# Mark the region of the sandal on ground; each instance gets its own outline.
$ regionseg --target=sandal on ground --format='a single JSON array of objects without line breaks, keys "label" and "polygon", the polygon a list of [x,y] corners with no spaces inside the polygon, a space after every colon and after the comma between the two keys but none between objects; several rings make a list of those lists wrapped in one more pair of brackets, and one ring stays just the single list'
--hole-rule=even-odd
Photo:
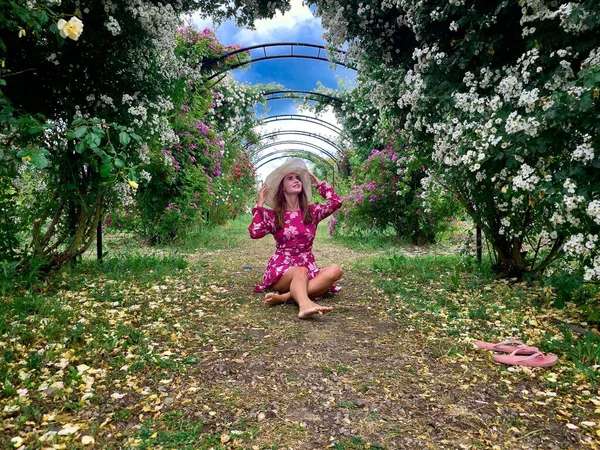
[{"label": "sandal on ground", "polygon": [[521,341],[514,339],[510,339],[499,343],[492,343],[481,341],[477,341],[472,344],[478,348],[494,351],[496,352],[511,353],[518,349],[520,350],[518,354],[524,355],[529,354],[533,354],[540,351],[537,347],[529,346],[525,344]]},{"label": "sandal on ground", "polygon": [[550,367],[555,365],[558,361],[558,357],[553,354],[549,354],[545,355],[539,351],[532,354],[524,354],[520,352],[523,350],[518,348],[508,355],[501,355],[497,354],[493,355],[494,360],[499,363],[510,365],[520,365],[530,367]]}]

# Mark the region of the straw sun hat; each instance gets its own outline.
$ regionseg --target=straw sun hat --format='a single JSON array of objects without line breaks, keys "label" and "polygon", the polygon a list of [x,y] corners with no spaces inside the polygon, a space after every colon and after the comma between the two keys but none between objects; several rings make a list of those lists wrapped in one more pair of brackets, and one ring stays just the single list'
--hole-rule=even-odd
[{"label": "straw sun hat", "polygon": [[266,190],[264,203],[273,208],[276,202],[276,198],[279,186],[284,177],[290,173],[294,173],[298,174],[302,182],[303,190],[308,202],[310,202],[312,195],[311,179],[309,176],[309,172],[307,167],[303,160],[298,158],[291,158],[270,173],[265,180]]}]

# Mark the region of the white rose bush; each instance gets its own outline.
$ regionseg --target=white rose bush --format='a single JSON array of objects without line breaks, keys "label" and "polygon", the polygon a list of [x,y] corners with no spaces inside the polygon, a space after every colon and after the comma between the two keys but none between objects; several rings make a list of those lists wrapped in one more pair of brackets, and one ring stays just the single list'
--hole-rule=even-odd
[{"label": "white rose bush", "polygon": [[[545,0],[495,1],[482,3],[462,0],[437,0],[416,2],[405,0],[351,2],[346,0],[308,2],[322,19],[328,41],[335,48],[349,42],[349,54],[360,62],[359,79],[368,84],[372,105],[379,111],[380,121],[389,129],[399,129],[420,158],[427,162],[430,179],[425,183],[442,185],[457,196],[476,223],[480,225],[493,249],[496,270],[504,275],[520,277],[527,273],[541,273],[562,255],[588,282],[600,280],[600,263],[597,245],[598,162],[599,40],[600,6],[596,1],[566,2]],[[227,2],[231,11],[243,2]],[[365,118],[355,120],[357,128],[364,125]]]},{"label": "white rose bush", "polygon": [[[481,226],[493,250],[498,272],[510,276],[544,272],[560,256],[588,282],[600,279],[598,243],[598,110],[600,75],[599,4],[590,0],[576,3],[544,0],[494,1],[482,4],[460,0],[362,2],[357,6],[346,0],[312,2],[326,29],[328,42],[336,48],[348,41],[350,55],[359,62],[359,88],[370,102],[368,111],[347,111],[346,132],[358,145],[372,130],[398,132],[427,170],[425,186],[442,186],[460,200],[475,222]],[[142,166],[180,139],[168,116],[185,104],[171,95],[182,78],[193,83],[175,49],[180,14],[195,9],[219,19],[235,15],[238,23],[252,25],[254,20],[289,8],[289,2],[181,1],[157,4],[142,1],[58,2],[32,0],[24,3],[4,0],[15,14],[6,16],[2,25],[2,133],[4,144],[1,158],[2,176],[12,180],[22,177],[38,179],[38,189],[20,190],[13,184],[2,198],[3,206],[29,211],[20,215],[21,233],[33,230],[34,239],[28,251],[46,258],[69,241],[77,245],[61,261],[81,251],[96,221],[95,205],[127,192],[130,197],[140,194],[150,182],[139,178]],[[245,109],[259,96],[226,87],[231,80],[221,83],[231,102],[214,96],[215,109],[205,121],[220,135],[220,126],[248,128]],[[202,60],[201,52],[188,55],[189,67]],[[60,185],[71,191],[54,195],[48,187]],[[369,157],[366,148],[354,155],[359,163]],[[2,229],[7,241],[17,238]],[[74,232],[82,223],[87,232]],[[62,241],[51,236],[65,235]]]},{"label": "white rose bush", "polygon": [[[2,186],[0,205],[4,218],[0,228],[0,259],[9,265],[25,269],[41,267],[45,270],[58,267],[82,254],[93,242],[98,224],[106,218],[110,222],[115,211],[120,211],[141,233],[174,202],[167,200],[161,213],[146,217],[151,211],[134,201],[138,198],[156,201],[150,188],[156,161],[161,161],[162,167],[158,172],[173,171],[174,161],[166,156],[192,126],[210,109],[211,93],[198,89],[191,97],[184,87],[192,88],[201,77],[200,69],[203,57],[212,57],[215,49],[195,50],[197,54],[177,53],[182,14],[194,10],[198,3],[192,0],[157,3],[143,0],[67,1],[31,0],[26,2],[2,0],[2,9],[11,12],[0,19],[0,175]],[[230,169],[248,157],[238,154],[235,139],[227,144],[217,125],[207,123],[216,135],[209,146],[220,149],[208,151],[222,167],[216,167],[213,174],[231,173]],[[247,190],[223,184],[223,190],[205,201],[226,209]],[[241,102],[237,116],[240,127],[248,122],[247,102]],[[177,165],[187,162],[210,172],[213,161],[205,167],[193,161],[177,161]],[[192,107],[192,114],[182,115],[185,107]],[[188,206],[199,199],[187,199]],[[183,202],[181,194],[169,192],[177,197]],[[177,231],[162,233],[173,237]]]},{"label": "white rose bush", "polygon": [[598,104],[600,81],[599,37],[600,12],[597,2],[566,3],[534,0],[515,3],[448,1],[411,2],[399,0],[390,2],[363,2],[358,9],[344,1],[315,2],[334,46],[350,41],[350,52],[361,61],[361,77],[370,87],[372,103],[379,109],[382,121],[400,130],[420,157],[426,160],[431,179],[456,194],[476,223],[480,224],[493,248],[497,260],[496,269],[504,275],[519,277],[526,273],[541,273],[560,256],[567,256],[573,270],[579,271],[590,282],[600,278],[597,239],[600,222],[597,215],[599,193],[598,172]]}]

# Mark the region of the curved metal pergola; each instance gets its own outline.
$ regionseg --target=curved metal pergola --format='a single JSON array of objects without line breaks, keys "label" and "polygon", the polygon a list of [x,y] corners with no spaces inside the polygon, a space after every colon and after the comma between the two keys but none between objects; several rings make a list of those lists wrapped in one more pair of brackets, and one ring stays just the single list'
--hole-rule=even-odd
[{"label": "curved metal pergola", "polygon": [[277,121],[283,121],[292,120],[301,121],[305,122],[312,123],[322,126],[338,134],[339,134],[343,131],[340,128],[322,119],[315,117],[297,114],[282,114],[278,115],[271,116],[261,119],[260,125],[271,123]]},{"label": "curved metal pergola", "polygon": [[[262,93],[262,97],[267,101],[273,100],[290,99],[305,99],[319,101],[324,99],[329,100],[340,103],[344,103],[344,100],[337,97],[326,94],[321,93],[312,91],[300,90],[273,90],[271,91],[266,91]],[[317,97],[315,98],[309,98],[311,97]]]},{"label": "curved metal pergola", "polygon": [[307,150],[297,149],[288,149],[270,153],[260,158],[254,168],[258,169],[269,163],[283,158],[294,157],[299,157],[313,161],[316,159],[327,165],[331,170],[331,174],[332,186],[335,187],[336,165],[331,164],[328,160],[319,155]]},{"label": "curved metal pergola", "polygon": [[[255,149],[249,153],[249,158],[252,163],[255,164],[256,158],[260,159],[262,157],[260,153],[273,147],[280,145],[286,145],[303,146],[314,149],[323,154],[332,160],[338,168],[338,171],[341,170],[341,164],[334,154],[324,149],[320,146],[313,143],[303,141],[293,140],[284,140],[282,141],[276,141],[267,143]],[[281,149],[282,152],[289,149]],[[312,154],[316,154],[318,156],[323,157],[315,153],[311,152]]]},{"label": "curved metal pergola", "polygon": [[[332,163],[328,160],[319,155],[308,150],[300,149],[285,149],[276,151],[263,155],[256,160],[255,168],[257,169],[270,162],[277,159],[285,157],[292,157],[300,155],[306,156],[306,159],[310,159],[315,158],[322,162],[326,165],[331,168],[333,174],[335,171],[336,165]],[[265,162],[266,158],[269,160]]]},{"label": "curved metal pergola", "polygon": [[[302,130],[277,130],[260,136],[260,141],[261,141],[277,137],[283,135],[294,135],[308,137],[316,139],[326,143],[332,147],[338,152],[343,153],[343,148],[333,141],[324,136],[314,133],[309,132]],[[246,148],[250,147],[248,145]]]},{"label": "curved metal pergola", "polygon": [[[273,59],[290,58],[299,58],[323,61],[346,67],[356,71],[356,64],[353,60],[349,58],[347,52],[340,50],[335,50],[333,57],[330,57],[330,50],[323,46],[318,44],[286,42],[255,45],[234,50],[219,57],[204,60],[202,64],[202,71],[215,71],[204,81],[208,81],[228,71],[256,62]],[[238,60],[225,68],[219,66],[219,63],[234,57]],[[285,53],[268,54],[267,49],[280,48],[287,52]],[[250,54],[250,59],[240,60],[238,56],[244,53]],[[262,49],[262,55],[254,57],[250,52]],[[300,49],[310,49],[314,54],[308,54],[299,52]]]}]

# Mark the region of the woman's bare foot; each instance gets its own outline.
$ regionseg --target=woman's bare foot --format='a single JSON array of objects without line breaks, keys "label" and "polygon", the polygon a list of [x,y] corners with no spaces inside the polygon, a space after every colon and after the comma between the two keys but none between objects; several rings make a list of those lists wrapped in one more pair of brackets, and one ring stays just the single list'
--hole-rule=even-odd
[{"label": "woman's bare foot", "polygon": [[307,319],[311,317],[316,314],[325,314],[332,311],[332,307],[318,305],[318,304],[311,301],[309,304],[304,305],[300,309],[298,316],[301,319]]},{"label": "woman's bare foot", "polygon": [[273,306],[284,303],[292,299],[291,294],[288,292],[283,294],[275,293],[266,293],[264,301],[264,305],[268,307]]}]

